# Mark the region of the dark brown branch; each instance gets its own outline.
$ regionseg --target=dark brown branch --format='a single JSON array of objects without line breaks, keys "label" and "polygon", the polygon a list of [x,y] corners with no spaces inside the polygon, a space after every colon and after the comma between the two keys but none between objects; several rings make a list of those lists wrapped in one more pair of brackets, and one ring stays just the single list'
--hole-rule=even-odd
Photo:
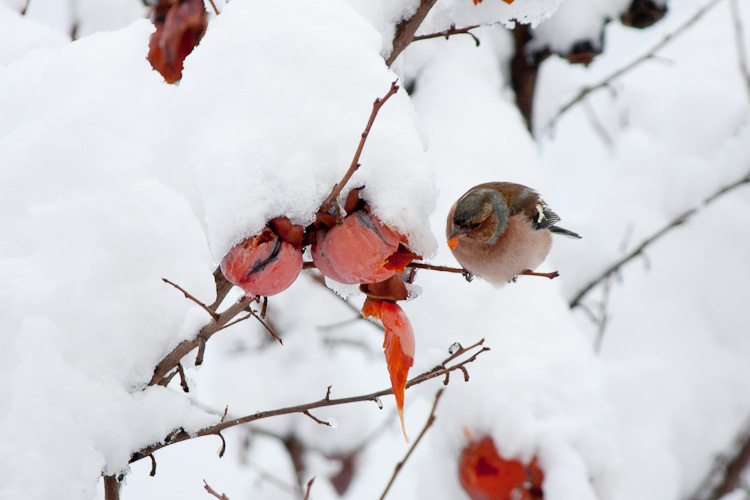
[{"label": "dark brown branch", "polygon": [[418,29],[437,0],[421,0],[420,4],[414,14],[410,18],[405,19],[398,23],[392,44],[392,52],[386,59],[386,64],[390,67],[403,50],[414,40],[414,36]]},{"label": "dark brown branch", "polygon": [[204,487],[208,493],[220,500],[229,500],[229,499],[224,493],[220,494],[218,493],[209,486],[205,480],[204,481]]},{"label": "dark brown branch", "polygon": [[247,297],[243,297],[217,316],[217,319],[212,321],[206,325],[200,330],[195,338],[183,341],[179,344],[156,365],[152,378],[147,385],[158,385],[162,380],[171,370],[175,369],[182,358],[200,345],[202,341],[207,341],[213,334],[222,329],[223,326],[246,308],[253,299]]},{"label": "dark brown branch", "polygon": [[317,417],[314,416],[307,410],[303,412],[302,413],[310,418],[318,424],[326,426],[331,427],[330,423],[317,418]]},{"label": "dark brown branch", "polygon": [[748,68],[747,55],[744,39],[743,28],[738,0],[729,0],[736,42],[738,59],[741,72],[745,82],[746,90],[748,91],[748,95],[750,98],[750,69]]},{"label": "dark brown branch", "polygon": [[689,28],[714,6],[718,4],[721,0],[710,0],[694,14],[682,24],[673,31],[664,36],[661,40],[645,53],[628,64],[617,70],[594,85],[583,88],[578,94],[564,104],[542,130],[544,132],[552,128],[558,119],[589,94],[599,89],[609,86],[611,82],[639,65],[645,61],[654,58],[657,52],[670,42],[673,39]]},{"label": "dark brown branch", "polygon": [[[137,461],[166,446],[198,437],[215,434],[228,428],[266,418],[292,414],[308,412],[312,409],[349,404],[358,402],[371,401],[378,403],[380,397],[393,394],[392,389],[388,388],[380,391],[364,395],[335,399],[331,399],[329,393],[322,400],[295,406],[260,412],[242,417],[221,422],[188,435],[184,430],[176,430],[162,442],[144,448],[136,452],[131,456],[130,463]],[[456,370],[462,370],[465,365],[474,361],[480,354],[490,349],[483,346],[484,339],[464,349],[458,343],[456,351],[443,361],[440,365],[409,380],[406,384],[406,389],[444,375]],[[447,366],[452,360],[478,347],[482,347],[469,357],[455,364]]]},{"label": "dark brown branch", "polygon": [[740,486],[742,473],[750,463],[750,419],[748,419],[741,428],[727,452],[717,458],[712,468],[693,494],[689,495],[688,500],[717,500]]},{"label": "dark brown branch", "polygon": [[410,268],[423,269],[444,272],[455,273],[462,274],[464,269],[445,266],[441,266],[433,265],[421,262],[413,262],[406,266]]},{"label": "dark brown branch", "polygon": [[150,470],[149,476],[153,477],[156,473],[156,468],[157,466],[155,458],[153,455],[149,455],[150,458],[152,463],[151,472]]},{"label": "dark brown branch", "polygon": [[447,39],[451,36],[461,34],[465,34],[471,36],[474,40],[477,47],[481,46],[480,45],[480,41],[470,30],[477,28],[480,25],[474,25],[463,28],[456,28],[455,24],[451,24],[451,27],[447,30],[441,32],[433,33],[425,35],[414,36],[412,41],[416,41],[435,38],[444,37]]},{"label": "dark brown branch", "polygon": [[165,278],[162,278],[162,281],[172,286],[181,292],[182,292],[185,297],[198,305],[203,309],[215,320],[217,319],[218,315],[215,311],[211,309],[206,305],[197,299],[178,285]]},{"label": "dark brown branch", "polygon": [[177,372],[179,373],[180,379],[180,385],[184,392],[189,392],[189,387],[187,383],[186,377],[181,363],[177,362]]},{"label": "dark brown branch", "polygon": [[666,225],[644,240],[635,249],[603,271],[603,272],[591,281],[578,292],[569,303],[570,308],[574,308],[580,305],[582,299],[594,288],[605,280],[619,271],[623,266],[643,253],[645,249],[671,231],[684,223],[691,217],[701,209],[707,206],[725,194],[745,184],[750,183],[750,172],[742,178],[728,185],[723,187],[708,197],[698,206],[690,209],[684,212]]},{"label": "dark brown branch", "polygon": [[[225,453],[226,449],[226,442],[221,432],[217,432],[216,434],[221,440],[222,444],[220,449],[218,453],[219,458],[222,458]],[[222,420],[223,422],[223,417]]]},{"label": "dark brown branch", "polygon": [[306,487],[306,491],[303,500],[309,500],[309,496],[310,494],[311,488],[315,479],[315,476],[308,481]]},{"label": "dark brown branch", "polygon": [[559,277],[559,272],[555,271],[548,273],[543,273],[535,272],[531,270],[527,269],[527,270],[521,272],[520,275],[532,276],[545,277],[549,279],[553,279]]},{"label": "dark brown branch", "polygon": [[106,475],[103,477],[104,487],[104,494],[105,500],[119,500],[119,495],[120,483],[115,475]]},{"label": "dark brown branch", "polygon": [[361,135],[360,141],[350,166],[341,181],[335,185],[331,192],[322,204],[319,210],[322,213],[327,213],[331,208],[336,207],[336,214],[340,212],[336,201],[342,190],[359,167],[359,160],[367,138],[373,125],[375,119],[379,111],[388,99],[398,91],[399,87],[396,81],[393,81],[389,90],[383,98],[378,98],[374,101],[372,110],[366,126]]},{"label": "dark brown branch", "polygon": [[216,5],[215,4],[214,0],[209,0],[210,5],[211,3],[212,8],[214,11],[217,16],[219,14],[219,10],[218,10]]},{"label": "dark brown branch", "polygon": [[221,271],[220,267],[217,267],[213,274],[216,287],[216,297],[215,302],[208,306],[212,311],[216,311],[234,285],[226,279]]},{"label": "dark brown branch", "polygon": [[413,443],[404,457],[396,466],[394,471],[385,489],[379,499],[383,500],[406,462],[427,431],[433,424],[435,420],[435,413],[439,400],[443,393],[444,389],[442,387],[436,394],[432,409],[426,422],[420,433]]},{"label": "dark brown branch", "polygon": [[195,361],[195,365],[198,366],[202,365],[205,353],[206,343],[205,339],[198,337],[199,341],[198,350]]}]

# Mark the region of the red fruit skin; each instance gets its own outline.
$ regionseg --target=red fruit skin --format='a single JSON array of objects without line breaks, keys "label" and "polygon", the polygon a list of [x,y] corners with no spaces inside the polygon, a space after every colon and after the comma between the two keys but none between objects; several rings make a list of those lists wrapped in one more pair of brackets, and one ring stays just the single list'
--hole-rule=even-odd
[{"label": "red fruit skin", "polygon": [[536,463],[536,458],[527,466],[516,460],[506,460],[499,455],[491,437],[486,437],[478,441],[471,442],[462,452],[459,465],[459,478],[462,486],[472,500],[539,500],[543,498],[542,489],[543,473]]},{"label": "red fruit skin", "polygon": [[397,270],[386,267],[388,258],[397,252],[401,239],[399,235],[385,226],[375,217],[365,210],[358,210],[348,215],[342,223],[331,228],[318,230],[312,248],[312,259],[319,271],[326,276],[339,282],[347,284],[368,284],[383,281],[396,274]]},{"label": "red fruit skin", "polygon": [[281,239],[267,227],[260,235],[247,238],[232,248],[222,261],[220,265],[222,272],[228,281],[242,288],[248,296],[269,296],[277,294],[286,289],[295,281],[302,269],[303,264],[301,251],[293,245]]},{"label": "red fruit skin", "polygon": [[184,60],[199,43],[206,30],[208,20],[206,11],[202,0],[181,0],[175,3],[165,1],[158,4],[155,9],[153,19],[156,29],[149,42],[149,52],[147,58],[151,63],[153,68],[160,72],[168,84],[181,80]]}]

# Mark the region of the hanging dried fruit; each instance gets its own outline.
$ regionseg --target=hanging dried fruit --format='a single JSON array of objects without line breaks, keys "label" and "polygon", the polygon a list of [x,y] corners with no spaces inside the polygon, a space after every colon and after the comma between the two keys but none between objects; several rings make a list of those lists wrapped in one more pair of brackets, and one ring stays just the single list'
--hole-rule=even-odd
[{"label": "hanging dried fruit", "polygon": [[415,338],[413,328],[402,308],[393,302],[374,300],[367,298],[363,306],[362,310],[364,317],[374,317],[381,320],[385,329],[384,347],[387,365],[390,376],[392,388],[396,401],[403,433],[406,440],[408,440],[404,424],[404,417],[403,412],[405,387],[409,370],[413,364],[415,349]]},{"label": "hanging dried fruit", "polygon": [[292,226],[286,218],[271,220],[259,235],[247,238],[232,248],[222,261],[220,267],[227,280],[243,289],[248,296],[269,296],[274,295],[288,288],[298,277],[303,265],[300,247],[303,229],[299,226]]},{"label": "hanging dried fruit", "polygon": [[535,457],[528,466],[517,460],[506,460],[499,455],[492,438],[488,436],[476,441],[472,441],[462,452],[459,465],[459,477],[461,485],[472,500],[543,500],[542,488],[543,472],[537,465]]}]

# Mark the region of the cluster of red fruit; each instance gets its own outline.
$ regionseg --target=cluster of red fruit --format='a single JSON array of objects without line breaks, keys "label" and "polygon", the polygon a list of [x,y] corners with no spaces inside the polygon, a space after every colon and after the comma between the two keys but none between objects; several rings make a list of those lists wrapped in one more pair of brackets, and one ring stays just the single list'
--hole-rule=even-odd
[{"label": "cluster of red fruit", "polygon": [[517,460],[509,460],[500,456],[491,437],[484,438],[470,442],[464,449],[460,458],[459,469],[459,478],[462,486],[472,500],[542,500],[543,496],[541,487],[543,479],[543,471],[538,467],[536,457],[527,465]]},{"label": "cluster of red fruit", "polygon": [[259,234],[245,239],[233,247],[221,262],[221,270],[228,281],[240,287],[250,296],[270,296],[287,289],[297,278],[303,267],[302,250],[310,244],[313,265],[325,276],[343,284],[359,284],[361,291],[368,296],[361,312],[367,317],[372,316],[380,319],[385,327],[384,349],[392,386],[403,428],[403,408],[404,392],[409,369],[413,364],[415,345],[414,332],[408,319],[396,301],[407,299],[408,294],[406,285],[398,276],[411,261],[420,257],[409,249],[406,237],[383,224],[371,211],[369,205],[359,198],[359,188],[350,192],[344,209],[347,215],[343,217],[324,212],[318,213],[316,222],[307,228],[291,224],[288,218],[283,217],[270,220]]}]

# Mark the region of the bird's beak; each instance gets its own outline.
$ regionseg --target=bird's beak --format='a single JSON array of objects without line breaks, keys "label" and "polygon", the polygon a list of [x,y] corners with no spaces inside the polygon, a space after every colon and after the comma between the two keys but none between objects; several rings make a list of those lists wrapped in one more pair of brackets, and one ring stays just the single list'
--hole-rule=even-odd
[{"label": "bird's beak", "polygon": [[464,228],[458,227],[454,227],[454,228],[449,235],[447,241],[448,245],[451,250],[455,248],[459,244],[459,239],[458,241],[459,236],[466,236],[469,232]]}]

